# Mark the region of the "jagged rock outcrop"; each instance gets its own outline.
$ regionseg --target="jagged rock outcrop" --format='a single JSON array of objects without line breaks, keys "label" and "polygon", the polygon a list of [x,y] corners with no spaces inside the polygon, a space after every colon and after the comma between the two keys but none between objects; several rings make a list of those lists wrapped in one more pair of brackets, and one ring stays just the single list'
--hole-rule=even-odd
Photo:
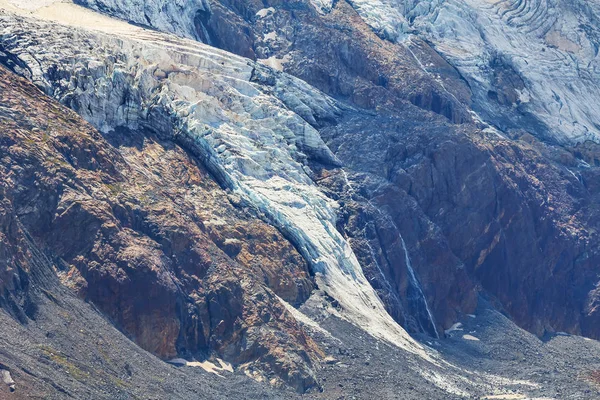
[{"label": "jagged rock outcrop", "polygon": [[[385,119],[363,115],[352,120],[354,135],[341,125],[321,132],[338,157],[353,169],[380,176],[378,180],[350,174],[356,188],[361,188],[360,182],[368,181],[360,195],[372,200],[379,208],[404,211],[391,213],[405,239],[417,271],[425,283],[425,293],[438,293],[445,288],[444,279],[455,279],[464,271],[497,299],[518,324],[540,335],[559,329],[597,337],[591,325],[596,318],[593,305],[598,261],[598,194],[594,183],[597,178],[597,168],[589,167],[574,156],[574,151],[545,144],[528,135],[507,139],[492,131],[478,131],[441,124],[436,128],[421,120],[406,122],[395,116]],[[422,219],[432,226],[431,233],[424,229]],[[436,297],[432,296],[433,310],[438,309]],[[447,294],[439,299],[458,299]],[[458,279],[458,283],[464,287],[468,281]],[[457,272],[445,269],[454,264]],[[372,139],[365,142],[365,134]],[[433,280],[434,288],[427,286]]]}]

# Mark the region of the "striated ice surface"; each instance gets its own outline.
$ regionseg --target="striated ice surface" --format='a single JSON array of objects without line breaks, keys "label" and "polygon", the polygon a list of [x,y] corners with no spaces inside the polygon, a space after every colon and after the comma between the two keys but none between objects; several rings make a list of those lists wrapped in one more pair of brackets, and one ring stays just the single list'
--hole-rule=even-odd
[{"label": "striated ice surface", "polygon": [[[562,143],[575,143],[587,140],[600,141],[600,80],[598,64],[598,50],[600,46],[600,4],[596,1],[572,0],[348,0],[358,13],[381,37],[404,44],[410,50],[414,45],[412,38],[417,36],[432,44],[439,53],[457,69],[469,84],[474,94],[470,106],[486,121],[503,130],[522,128]],[[152,1],[124,0],[75,0],[80,4],[136,23],[150,25],[159,30],[199,40],[195,15],[211,12],[208,0],[160,0]],[[320,13],[330,12],[335,3],[333,0],[309,0]],[[288,59],[272,57],[261,61],[269,67],[281,70]],[[423,69],[435,78],[435,66],[422,65]],[[258,17],[274,12],[274,8],[265,8],[257,12]],[[48,4],[58,0],[31,0],[36,4]],[[13,4],[28,3],[15,0],[1,0]]]},{"label": "striated ice surface", "polygon": [[[455,66],[469,83],[475,94],[473,107],[485,117],[502,128],[531,128],[564,144],[589,140],[600,141],[600,71],[598,61],[600,3],[595,1],[573,0],[405,0],[350,0],[351,4],[368,24],[379,34],[388,39],[410,45],[410,35],[416,35],[429,41],[451,64]],[[538,120],[539,125],[530,119]]]},{"label": "striated ice surface", "polygon": [[28,67],[21,71],[49,94],[76,111],[88,121],[108,135],[117,127],[152,130],[185,146],[202,160],[220,183],[242,199],[242,203],[255,208],[287,235],[310,264],[320,288],[336,299],[344,311],[343,316],[372,334],[425,357],[427,353],[387,314],[382,303],[368,282],[351,248],[335,227],[338,204],[326,197],[313,182],[305,162],[310,156],[331,165],[339,163],[314,128],[320,118],[330,118],[340,111],[335,102],[304,82],[256,63],[193,41],[144,29],[115,20],[105,21],[95,30],[81,29],[93,12],[71,5],[69,25],[48,24],[42,21],[0,14],[0,49],[18,56]]},{"label": "striated ice surface", "polygon": [[142,0],[75,0],[75,3],[89,7],[95,10],[117,15],[125,20],[145,25],[151,25],[155,28],[165,32],[170,32],[184,37],[197,38],[196,29],[194,25],[194,17],[199,12],[210,12],[210,6],[208,0],[154,0],[150,1]]},{"label": "striated ice surface", "polygon": [[333,0],[310,0],[310,2],[318,11],[323,13],[327,13],[331,11],[333,6]]}]

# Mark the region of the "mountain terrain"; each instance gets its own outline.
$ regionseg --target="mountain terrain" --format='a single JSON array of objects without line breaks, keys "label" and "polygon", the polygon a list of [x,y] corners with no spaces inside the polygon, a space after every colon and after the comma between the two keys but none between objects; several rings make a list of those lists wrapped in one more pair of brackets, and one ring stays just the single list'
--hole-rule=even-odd
[{"label": "mountain terrain", "polygon": [[126,0],[1,0],[0,5],[0,369],[6,378],[0,398],[153,398],[380,398],[595,399],[600,391],[600,147],[597,62],[599,9],[594,2],[547,0],[470,1],[160,0],[141,2]]}]

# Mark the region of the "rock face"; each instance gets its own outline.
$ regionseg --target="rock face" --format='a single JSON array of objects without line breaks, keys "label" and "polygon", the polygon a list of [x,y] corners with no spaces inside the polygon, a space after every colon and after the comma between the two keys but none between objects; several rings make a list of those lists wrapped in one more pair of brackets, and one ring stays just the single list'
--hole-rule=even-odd
[{"label": "rock face", "polygon": [[[595,43],[594,6],[536,1],[479,3],[463,0],[436,2],[336,1],[203,1],[149,2],[84,0],[78,2],[105,15],[67,3],[49,1],[25,14],[14,6],[0,16],[0,62],[44,91],[1,70],[1,155],[0,306],[22,323],[35,319],[37,302],[27,290],[38,270],[93,304],[122,332],[144,349],[164,359],[218,357],[256,379],[280,387],[284,381],[300,392],[319,386],[317,362],[325,354],[301,326],[318,327],[297,311],[312,295],[323,299],[322,314],[339,316],[380,340],[416,357],[419,372],[437,357],[408,335],[407,331],[438,339],[467,314],[474,313],[482,296],[522,327],[538,335],[560,331],[600,338],[598,265],[600,261],[600,153],[595,112],[598,81],[590,48]],[[576,36],[567,40],[574,20],[583,21]],[[435,373],[420,373],[447,391]],[[37,261],[54,266],[43,269],[31,267]]]},{"label": "rock face", "polygon": [[[178,356],[205,357],[214,354],[236,364],[246,364],[250,368],[264,364],[302,391],[312,385],[310,365],[320,351],[294,321],[275,294],[294,304],[306,299],[313,286],[306,264],[294,248],[278,231],[234,205],[198,163],[174,143],[133,131],[120,131],[111,144],[75,114],[48,100],[36,89],[11,75],[3,69],[0,81],[3,110],[2,160],[4,205],[3,240],[9,242],[3,248],[3,303],[21,319],[31,318],[36,306],[17,294],[28,285],[32,252],[38,251],[51,259],[62,282],[96,305],[125,333],[145,349],[165,359]],[[27,249],[32,240],[40,250]],[[29,185],[34,179],[39,185]]]},{"label": "rock face", "polygon": [[[357,174],[355,180],[368,183],[361,195],[371,199],[379,208],[390,209],[405,238],[416,269],[425,282],[425,294],[452,288],[443,298],[466,309],[453,285],[445,286],[444,281],[452,278],[464,288],[468,280],[459,277],[465,273],[498,299],[501,305],[518,324],[540,335],[560,328],[597,338],[591,327],[595,318],[592,303],[595,296],[595,271],[598,260],[598,221],[597,190],[589,188],[589,183],[597,180],[597,168],[583,166],[571,151],[544,144],[527,135],[512,139],[503,138],[494,133],[447,126],[436,130],[412,128],[398,117],[370,119],[366,115],[350,121],[357,135],[346,133],[343,123],[323,133],[332,149],[343,162],[359,170],[369,170],[389,178],[376,180]],[[370,133],[376,139],[365,141],[363,135]],[[457,272],[449,273],[448,267],[455,264]],[[381,160],[377,163],[363,164],[364,160]],[[439,309],[434,296],[432,309]],[[422,120],[408,123],[422,125]],[[432,279],[434,288],[427,288]]]},{"label": "rock face", "polygon": [[[582,153],[569,147],[563,149],[542,143],[532,137],[547,138],[565,143],[594,137],[593,113],[585,112],[586,118],[575,117],[580,125],[556,124],[551,119],[563,114],[551,111],[556,98],[572,98],[568,91],[596,94],[596,78],[583,79],[573,86],[551,76],[576,69],[571,65],[538,71],[528,66],[517,66],[530,60],[507,55],[507,50],[492,50],[514,42],[486,35],[483,44],[465,50],[478,35],[458,31],[451,35],[435,34],[447,27],[441,24],[433,31],[425,26],[428,16],[467,19],[460,29],[474,24],[483,31],[501,23],[502,35],[518,35],[518,44],[528,40],[536,44],[540,33],[535,30],[521,38],[506,19],[481,22],[495,9],[449,1],[427,7],[407,4],[398,9],[391,3],[339,2],[314,6],[306,2],[262,4],[220,1],[211,3],[211,14],[205,16],[204,25],[216,46],[280,67],[345,102],[367,109],[377,108],[384,119],[363,115],[346,119],[339,117],[337,127],[321,129],[321,135],[351,174],[359,173],[355,188],[359,193],[366,178],[367,200],[379,199],[373,218],[393,232],[403,223],[397,204],[413,204],[404,212],[421,215],[418,229],[414,223],[400,231],[408,240],[408,253],[435,254],[437,262],[422,254],[414,263],[417,274],[424,282],[426,296],[440,327],[448,327],[458,311],[467,312],[474,307],[473,287],[479,283],[490,293],[524,326],[540,334],[546,329],[580,331],[590,316],[594,285],[593,270],[596,244],[595,191],[588,191],[597,173],[581,157]],[[376,243],[373,256],[363,237],[362,250],[354,250],[373,272],[370,281],[379,280],[378,290],[397,321],[411,320],[405,295],[409,287],[404,257],[396,255],[387,274],[384,260],[373,261],[386,253]],[[593,10],[572,6],[563,18],[550,23],[552,30],[562,29],[575,12],[593,20]],[[484,124],[469,125],[471,107],[484,119],[510,132],[504,143],[497,132]],[[502,221],[494,230],[495,221],[504,219],[510,209],[521,220],[507,238]],[[452,53],[475,60],[489,60],[489,66],[468,70]],[[548,4],[521,2],[522,14],[548,12]],[[559,48],[544,52],[510,44],[544,59],[565,51]],[[595,101],[566,101],[563,110],[594,106]],[[419,110],[431,110],[465,126],[458,128]],[[564,281],[575,274],[582,285],[567,294]],[[539,244],[557,240],[566,247],[555,254]],[[560,292],[568,307],[559,310],[548,302]],[[384,195],[368,189],[383,182],[394,195]],[[580,224],[580,235],[560,234],[572,223]],[[398,252],[397,234],[387,234],[388,247]],[[459,288],[450,303],[443,287]],[[327,36],[328,52],[313,45]],[[520,171],[518,180],[504,165],[514,164]],[[225,25],[231,33],[243,25],[246,35],[225,34]],[[587,124],[589,135],[568,128]],[[389,286],[396,278],[400,294],[398,299]],[[427,251],[420,250],[425,237],[433,248]],[[337,183],[337,193],[348,191],[348,185]],[[478,48],[497,57],[470,53]],[[557,85],[568,85],[557,89],[543,83],[548,79]],[[504,151],[513,140],[518,150]],[[542,198],[561,201],[560,208]],[[538,152],[543,152],[533,163],[528,159]],[[541,92],[554,89],[558,97]],[[401,114],[402,118],[385,117],[389,114]],[[328,132],[334,132],[335,138],[328,140]],[[523,154],[522,146],[533,149]],[[513,10],[508,2],[501,7]],[[480,190],[473,182],[482,182]],[[494,258],[494,251],[504,255]],[[438,263],[444,268],[430,268]],[[505,60],[512,59],[510,69]],[[519,220],[508,218],[511,224]]]}]

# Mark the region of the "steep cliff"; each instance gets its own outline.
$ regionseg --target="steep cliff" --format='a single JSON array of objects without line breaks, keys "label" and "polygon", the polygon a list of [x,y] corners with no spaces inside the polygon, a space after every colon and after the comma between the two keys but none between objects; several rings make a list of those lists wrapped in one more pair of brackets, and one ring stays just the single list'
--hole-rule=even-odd
[{"label": "steep cliff", "polygon": [[[79,117],[47,99],[36,89],[17,81],[2,70],[3,194],[6,220],[4,257],[2,305],[20,319],[34,318],[36,303],[20,292],[38,271],[31,267],[35,254],[48,258],[63,284],[97,306],[122,331],[142,347],[166,360],[180,356],[204,358],[213,354],[236,364],[267,363],[269,370],[278,371],[301,390],[314,384],[310,369],[311,362],[319,357],[320,351],[295,322],[276,295],[292,303],[303,302],[308,296],[313,286],[305,261],[278,231],[235,204],[236,199],[223,192],[201,165],[183,149],[174,143],[140,131],[120,131],[106,140]],[[32,251],[19,243],[36,243]]]}]

